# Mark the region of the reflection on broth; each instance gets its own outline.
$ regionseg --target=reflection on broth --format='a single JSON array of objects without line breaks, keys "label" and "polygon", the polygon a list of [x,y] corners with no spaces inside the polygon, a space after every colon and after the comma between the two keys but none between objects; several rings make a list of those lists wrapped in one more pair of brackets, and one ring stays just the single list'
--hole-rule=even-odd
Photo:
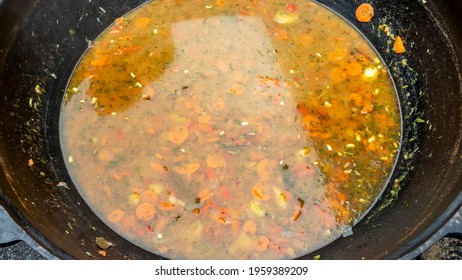
[{"label": "reflection on broth", "polygon": [[322,247],[338,237],[361,217],[378,196],[390,173],[397,153],[400,127],[399,111],[393,87],[386,69],[365,40],[349,25],[331,12],[309,1],[294,1],[290,4],[259,1],[220,0],[209,5],[201,1],[166,1],[152,1],[120,19],[95,42],[75,70],[61,115],[63,149],[71,175],[80,192],[99,217],[126,239],[149,251],[168,258],[209,259],[272,259],[295,258]]}]

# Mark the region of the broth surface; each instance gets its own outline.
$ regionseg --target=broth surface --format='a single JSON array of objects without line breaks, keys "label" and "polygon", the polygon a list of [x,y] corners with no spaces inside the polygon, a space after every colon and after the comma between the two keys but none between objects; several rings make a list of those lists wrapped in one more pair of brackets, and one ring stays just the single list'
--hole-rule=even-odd
[{"label": "broth surface", "polygon": [[347,231],[371,206],[383,188],[393,167],[400,141],[400,114],[395,92],[387,70],[368,43],[357,31],[337,15],[313,2],[300,0],[291,2],[223,0],[213,1],[166,0],[150,2],[119,19],[95,41],[76,68],[70,81],[61,114],[61,143],[70,174],[83,197],[102,220],[129,241],[156,254],[176,259],[283,259],[299,257],[330,243]]}]

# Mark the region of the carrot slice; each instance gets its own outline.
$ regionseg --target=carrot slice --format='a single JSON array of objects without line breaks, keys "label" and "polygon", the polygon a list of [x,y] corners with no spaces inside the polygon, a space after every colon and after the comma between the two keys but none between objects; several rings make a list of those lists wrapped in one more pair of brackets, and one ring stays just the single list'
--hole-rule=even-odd
[{"label": "carrot slice", "polygon": [[102,58],[96,59],[91,61],[90,64],[95,67],[99,67],[106,66],[107,64],[107,58],[103,57]]},{"label": "carrot slice", "polygon": [[100,161],[105,162],[110,161],[113,157],[113,156],[107,149],[103,149],[99,151],[98,150],[97,156]]},{"label": "carrot slice", "polygon": [[219,141],[221,139],[218,137],[211,137],[213,138],[209,138],[205,139],[205,142],[210,143],[214,143]]},{"label": "carrot slice", "polygon": [[285,250],[287,242],[287,239],[285,238],[277,238],[276,240],[271,243],[272,247],[276,252],[279,255],[284,256],[285,254]]},{"label": "carrot slice", "polygon": [[216,154],[212,154],[207,157],[206,161],[209,167],[214,168],[219,168],[224,166],[225,164],[225,159],[223,156]]},{"label": "carrot slice", "polygon": [[221,196],[224,200],[231,200],[232,197],[227,187],[222,186],[222,187],[219,188]]},{"label": "carrot slice", "polygon": [[233,235],[234,236],[238,236],[240,232],[240,226],[239,221],[235,220],[233,221],[231,221],[231,231]]},{"label": "carrot slice", "polygon": [[124,18],[122,17],[117,18],[115,20],[115,24],[118,25],[122,24],[124,20]]},{"label": "carrot slice", "polygon": [[347,74],[343,69],[339,67],[334,67],[330,72],[330,78],[331,78],[333,82],[338,83],[342,82],[347,78]]},{"label": "carrot slice", "polygon": [[255,222],[249,220],[244,223],[243,228],[242,227],[243,232],[252,234],[252,235],[256,233],[256,226]]},{"label": "carrot slice", "polygon": [[356,18],[361,22],[369,22],[372,18],[374,15],[374,11],[373,7],[370,4],[364,3],[357,8],[356,13]]},{"label": "carrot slice", "polygon": [[344,58],[349,54],[349,50],[344,48],[336,48],[335,50],[328,53],[327,57],[329,60],[330,61],[334,63],[339,64],[339,62],[343,62]]},{"label": "carrot slice", "polygon": [[268,237],[264,236],[259,236],[256,240],[254,245],[256,250],[259,251],[264,251],[268,249],[270,243],[270,239]]},{"label": "carrot slice", "polygon": [[253,189],[251,190],[254,197],[260,200],[266,200],[270,199],[270,195],[269,195],[267,186],[260,182],[251,188]]},{"label": "carrot slice", "polygon": [[238,84],[237,84],[233,86],[229,89],[229,91],[230,93],[235,96],[239,96],[243,94],[244,92],[244,87],[242,85]]},{"label": "carrot slice", "polygon": [[302,211],[298,210],[296,210],[293,215],[291,220],[295,222],[297,219],[298,221],[298,219],[302,213]]},{"label": "carrot slice", "polygon": [[287,11],[290,12],[296,12],[297,10],[297,5],[292,3],[291,3],[287,5]]},{"label": "carrot slice", "polygon": [[210,189],[206,189],[202,190],[198,195],[198,197],[201,201],[205,201],[207,200],[211,197],[211,193]]},{"label": "carrot slice", "polygon": [[141,18],[137,18],[134,22],[135,27],[138,29],[144,29],[151,23],[151,19],[147,17],[139,17]]},{"label": "carrot slice", "polygon": [[361,74],[363,70],[363,68],[361,64],[357,62],[351,62],[346,65],[347,73],[348,75],[353,76],[357,76]]},{"label": "carrot slice", "polygon": [[214,101],[216,102],[212,104],[212,108],[216,111],[220,111],[224,110],[226,106],[224,102],[220,100],[216,100],[218,101]]},{"label": "carrot slice", "polygon": [[219,215],[213,214],[210,216],[218,223],[224,225],[226,224],[226,220],[224,219],[225,218]]},{"label": "carrot slice", "polygon": [[201,212],[202,211],[204,213],[206,213],[209,209],[213,207],[213,202],[209,201],[207,201],[202,208]]},{"label": "carrot slice", "polygon": [[115,50],[112,54],[118,56],[118,55],[122,55],[124,54],[138,51],[144,48],[143,46],[136,45],[134,46],[120,48]]},{"label": "carrot slice", "polygon": [[187,175],[195,173],[200,167],[202,165],[199,163],[195,162],[193,163],[189,163],[179,166],[175,166],[174,169],[177,173],[184,175]]},{"label": "carrot slice", "polygon": [[207,178],[209,178],[211,180],[215,179],[217,177],[215,173],[212,168],[208,167],[206,167],[205,170]]},{"label": "carrot slice", "polygon": [[257,173],[263,181],[264,180],[268,180],[270,179],[272,175],[274,170],[278,163],[276,160],[269,160],[263,159],[265,160],[261,160],[257,165]]},{"label": "carrot slice", "polygon": [[151,190],[145,190],[141,195],[141,200],[144,202],[146,202],[154,204],[156,203],[158,199],[158,194]]},{"label": "carrot slice", "polygon": [[179,125],[174,127],[167,133],[167,139],[171,142],[178,145],[183,143],[189,136],[189,132],[187,127]]},{"label": "carrot slice", "polygon": [[145,202],[140,204],[139,204],[137,208],[136,209],[136,217],[141,220],[146,221],[148,221],[154,218],[156,212],[154,206],[150,203]]},{"label": "carrot slice", "polygon": [[198,117],[198,122],[201,123],[206,124],[210,122],[212,118],[212,116],[210,115],[202,115]]},{"label": "carrot slice", "polygon": [[356,93],[352,93],[349,95],[349,99],[350,103],[351,103],[356,106],[361,106],[362,104],[362,96],[360,94]]},{"label": "carrot slice", "polygon": [[320,123],[320,122],[319,118],[313,115],[307,115],[303,118],[302,122],[305,128],[310,130],[312,129],[316,129],[319,127]]},{"label": "carrot slice", "polygon": [[120,209],[115,209],[109,213],[107,217],[110,222],[113,223],[117,223],[122,220],[122,219],[124,216],[124,211]]},{"label": "carrot slice", "polygon": [[112,176],[112,177],[118,181],[122,180],[124,176],[125,177],[129,175],[128,174],[127,172],[115,172],[117,173],[113,173]]},{"label": "carrot slice", "polygon": [[150,167],[154,170],[159,173],[164,173],[165,171],[164,166],[157,162],[153,161],[152,163],[151,161]]},{"label": "carrot slice", "polygon": [[173,211],[175,209],[175,205],[169,202],[163,201],[159,204],[161,205],[161,209],[165,211]]},{"label": "carrot slice", "polygon": [[214,131],[214,127],[211,125],[209,125],[205,123],[199,123],[198,126],[197,126],[200,131],[207,132],[212,132]]},{"label": "carrot slice", "polygon": [[393,48],[394,52],[398,54],[401,54],[405,52],[406,51],[404,45],[404,44],[401,37],[399,36],[397,36],[394,43]]}]

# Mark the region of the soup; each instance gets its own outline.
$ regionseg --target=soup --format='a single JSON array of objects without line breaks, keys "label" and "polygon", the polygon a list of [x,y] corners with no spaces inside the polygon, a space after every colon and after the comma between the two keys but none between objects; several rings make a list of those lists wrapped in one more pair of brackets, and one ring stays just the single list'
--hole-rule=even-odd
[{"label": "soup", "polygon": [[291,2],[223,0],[213,1],[166,0],[150,2],[119,19],[97,39],[78,64],[69,83],[61,114],[61,144],[71,177],[84,198],[97,215],[119,234],[140,247],[167,258],[186,259],[285,259],[299,257],[315,250],[350,232],[352,226],[367,212],[381,192],[394,165],[400,138],[400,113],[394,88],[386,68],[365,39],[343,19],[313,2],[300,0]]}]

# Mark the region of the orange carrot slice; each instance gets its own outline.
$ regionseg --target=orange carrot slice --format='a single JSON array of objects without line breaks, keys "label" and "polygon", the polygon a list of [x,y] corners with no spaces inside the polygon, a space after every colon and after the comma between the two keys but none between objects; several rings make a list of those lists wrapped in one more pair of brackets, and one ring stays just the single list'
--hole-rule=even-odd
[{"label": "orange carrot slice", "polygon": [[268,249],[270,243],[270,239],[268,237],[264,236],[259,236],[256,240],[254,246],[257,251],[264,251]]},{"label": "orange carrot slice", "polygon": [[206,213],[209,209],[213,207],[213,202],[209,201],[207,201],[202,208],[201,212],[202,211],[204,213]]},{"label": "orange carrot slice", "polygon": [[296,210],[293,215],[291,220],[294,222],[297,221],[300,216],[301,216],[302,212],[303,211],[297,210]]},{"label": "orange carrot slice", "polygon": [[219,188],[221,196],[224,200],[231,200],[232,198],[231,194],[228,189],[228,188],[223,186]]},{"label": "orange carrot slice", "polygon": [[307,115],[303,118],[302,122],[305,128],[310,130],[311,129],[315,129],[319,127],[320,123],[320,122],[319,118],[313,115]]},{"label": "orange carrot slice", "polygon": [[123,23],[124,19],[123,17],[120,17],[115,19],[115,24],[117,25],[121,25],[119,24]]},{"label": "orange carrot slice", "polygon": [[102,58],[96,59],[90,62],[91,65],[95,67],[101,67],[107,65],[107,58],[103,57]]},{"label": "orange carrot slice", "polygon": [[161,205],[161,210],[167,211],[171,211],[175,210],[175,205],[169,202],[163,201],[159,204]]},{"label": "orange carrot slice", "polygon": [[226,220],[224,219],[225,218],[219,215],[213,214],[211,216],[214,220],[220,224],[224,225],[226,224]]},{"label": "orange carrot slice", "polygon": [[243,232],[252,234],[252,235],[256,233],[256,226],[255,222],[249,220],[245,222],[242,229],[243,231]]},{"label": "orange carrot slice", "polygon": [[124,211],[120,209],[115,209],[109,213],[107,217],[110,222],[113,223],[117,223],[122,220],[122,219],[124,216]]},{"label": "orange carrot slice", "polygon": [[356,18],[361,22],[369,22],[372,18],[374,15],[374,11],[373,7],[370,4],[364,3],[357,8],[356,13]]},{"label": "orange carrot slice", "polygon": [[347,78],[347,74],[343,69],[339,67],[334,67],[330,72],[330,77],[334,83],[338,83],[342,82]]},{"label": "orange carrot slice", "polygon": [[297,5],[292,3],[291,3],[287,5],[287,11],[290,12],[296,12],[297,10]]},{"label": "orange carrot slice", "polygon": [[110,161],[113,157],[113,155],[106,149],[101,149],[97,154],[99,160],[103,162],[105,162]]},{"label": "orange carrot slice", "polygon": [[136,217],[141,220],[145,221],[149,221],[153,218],[154,218],[156,212],[154,206],[150,203],[145,202],[140,204],[139,204],[137,208],[136,209]]},{"label": "orange carrot slice", "polygon": [[232,95],[237,96],[242,95],[244,92],[244,87],[242,85],[238,84],[237,84],[233,86],[229,89],[229,91]]},{"label": "orange carrot slice", "polygon": [[212,116],[210,115],[202,115],[198,117],[198,122],[201,123],[205,124],[210,122],[212,118]]},{"label": "orange carrot slice", "polygon": [[189,136],[189,132],[187,127],[179,125],[174,127],[167,133],[167,139],[171,142],[178,145],[183,143]]},{"label": "orange carrot slice", "polygon": [[129,175],[128,174],[127,172],[115,172],[117,173],[113,173],[112,176],[112,177],[118,181],[122,180],[124,176],[125,177]]},{"label": "orange carrot slice", "polygon": [[225,164],[225,159],[223,156],[216,154],[212,154],[207,157],[206,161],[209,167],[214,168],[219,168],[224,166]]},{"label": "orange carrot slice", "polygon": [[98,254],[100,254],[100,255],[105,257],[107,255],[106,251],[102,250],[98,250]]},{"label": "orange carrot slice", "polygon": [[141,199],[143,202],[147,202],[153,204],[155,204],[156,203],[158,199],[158,194],[151,190],[145,190],[141,195]]},{"label": "orange carrot slice", "polygon": [[274,171],[274,170],[278,163],[276,160],[269,160],[263,159],[265,160],[261,160],[257,165],[257,173],[263,181],[264,180],[269,180],[271,177]]},{"label": "orange carrot slice", "polygon": [[164,166],[157,162],[153,161],[152,163],[151,161],[150,167],[154,170],[159,173],[161,173],[165,172]]},{"label": "orange carrot slice", "polygon": [[254,186],[253,186],[251,191],[254,197],[260,200],[266,200],[270,199],[270,193],[269,195],[267,186],[260,182]]},{"label": "orange carrot slice", "polygon": [[214,127],[211,125],[209,125],[205,123],[200,123],[198,124],[198,128],[200,131],[207,132],[212,132],[214,131]]},{"label": "orange carrot slice", "polygon": [[216,102],[212,104],[212,108],[217,111],[221,111],[225,109],[226,106],[224,102],[220,100],[216,100],[218,101],[214,101]]},{"label": "orange carrot slice", "polygon": [[339,64],[339,62],[343,62],[344,58],[349,54],[349,50],[344,48],[337,48],[333,51],[329,52],[327,56],[328,60],[334,63]]},{"label": "orange carrot slice", "polygon": [[199,191],[198,197],[201,201],[205,201],[209,199],[211,197],[211,193],[210,189],[205,189],[200,192]]},{"label": "orange carrot slice", "polygon": [[184,154],[182,154],[175,157],[173,157],[172,156],[171,161],[175,163],[180,162],[186,159],[186,155]]},{"label": "orange carrot slice", "polygon": [[401,54],[405,52],[406,51],[404,45],[404,44],[401,37],[399,36],[397,36],[394,43],[393,48],[394,52],[398,54]]},{"label": "orange carrot slice", "polygon": [[233,221],[231,221],[231,231],[233,235],[234,236],[238,236],[240,232],[240,225],[239,221],[235,220]]},{"label": "orange carrot slice", "polygon": [[135,27],[138,29],[144,29],[151,23],[151,19],[147,17],[139,17],[141,18],[137,18],[134,22]]},{"label": "orange carrot slice", "polygon": [[216,175],[212,168],[208,167],[206,167],[205,170],[207,177],[212,180],[216,178]]},{"label": "orange carrot slice", "polygon": [[362,104],[362,96],[360,94],[356,93],[351,93],[349,96],[349,101],[355,105],[356,106],[361,106]]},{"label": "orange carrot slice", "polygon": [[195,173],[200,167],[201,165],[202,164],[195,162],[191,163],[184,164],[180,166],[175,166],[174,169],[177,173],[184,175],[187,175]]},{"label": "orange carrot slice", "polygon": [[361,64],[357,62],[351,62],[346,65],[347,73],[350,76],[357,76],[361,74],[363,70],[363,68]]}]

